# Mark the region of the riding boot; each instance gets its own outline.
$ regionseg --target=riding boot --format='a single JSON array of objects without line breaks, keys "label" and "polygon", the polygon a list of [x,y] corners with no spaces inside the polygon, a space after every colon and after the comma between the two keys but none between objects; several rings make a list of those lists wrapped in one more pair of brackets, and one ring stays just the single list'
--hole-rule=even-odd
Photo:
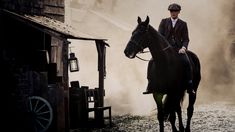
[{"label": "riding boot", "polygon": [[190,94],[195,94],[195,92],[193,88],[193,77],[192,72],[193,74],[191,64],[187,54],[182,54],[183,61],[186,72],[187,86],[187,93]]},{"label": "riding boot", "polygon": [[142,93],[144,94],[149,94],[153,93],[153,89],[152,82],[151,80],[148,80],[148,83],[147,88],[145,92]]},{"label": "riding boot", "polygon": [[153,59],[151,59],[148,64],[147,75],[148,83],[147,88],[145,92],[142,93],[145,94],[149,94],[153,93],[153,86],[154,88],[153,81],[154,80],[153,77],[155,75],[152,75],[156,73],[154,73],[155,69],[154,67],[154,63]]}]

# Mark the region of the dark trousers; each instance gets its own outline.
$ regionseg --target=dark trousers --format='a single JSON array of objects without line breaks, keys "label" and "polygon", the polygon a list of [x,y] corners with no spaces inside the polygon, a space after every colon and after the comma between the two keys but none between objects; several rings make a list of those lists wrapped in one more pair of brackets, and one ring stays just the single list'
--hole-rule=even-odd
[{"label": "dark trousers", "polygon": [[154,82],[155,84],[154,80],[154,76],[156,68],[155,70],[155,64],[152,58],[151,59],[148,64],[147,71],[147,75],[148,83],[146,91],[153,92]]},{"label": "dark trousers", "polygon": [[155,66],[153,59],[151,58],[148,64],[147,73],[147,79],[153,79],[154,74],[153,76],[154,72],[155,74],[155,69],[154,64]]}]

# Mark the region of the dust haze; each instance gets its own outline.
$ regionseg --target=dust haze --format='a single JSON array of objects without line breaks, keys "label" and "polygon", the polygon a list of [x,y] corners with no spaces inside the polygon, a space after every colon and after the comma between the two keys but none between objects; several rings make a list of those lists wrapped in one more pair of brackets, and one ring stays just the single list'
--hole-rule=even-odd
[{"label": "dust haze", "polygon": [[[177,2],[183,7],[179,17],[187,22],[189,30],[189,34],[190,40],[189,49],[197,54],[201,62],[202,81],[199,86],[196,104],[209,103],[213,101],[225,101],[234,103],[235,97],[235,41],[234,13],[235,9],[233,6],[235,2],[234,0],[199,0],[195,1],[149,0],[130,0],[126,1],[122,0],[71,0],[66,2],[68,7],[66,10],[66,22],[74,27],[79,35],[84,37],[103,38],[108,39],[107,43],[111,44],[106,51],[106,69],[107,75],[105,81],[105,87],[106,93],[105,100],[105,104],[112,106],[113,114],[137,114],[142,115],[149,114],[155,110],[156,106],[154,101],[152,95],[143,95],[142,92],[145,91],[147,84],[147,66],[148,62],[142,61],[138,59],[128,59],[123,52],[126,45],[129,40],[131,33],[137,25],[137,17],[139,16],[144,20],[148,14],[150,18],[150,24],[157,29],[162,18],[170,17],[167,8],[170,3]],[[93,88],[98,86],[97,53],[95,43],[90,41],[69,40],[72,42],[70,51],[74,52],[79,60],[80,67],[80,71],[75,73],[70,73],[70,81],[79,80],[81,86],[85,85]],[[150,59],[150,54],[146,54],[141,56],[146,59]],[[186,102],[185,107],[188,106]]]}]

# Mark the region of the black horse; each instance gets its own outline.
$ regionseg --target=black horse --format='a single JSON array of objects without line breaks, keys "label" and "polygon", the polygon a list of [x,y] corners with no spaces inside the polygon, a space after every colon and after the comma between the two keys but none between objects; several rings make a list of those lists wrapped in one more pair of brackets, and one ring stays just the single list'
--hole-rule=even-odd
[{"label": "black horse", "polygon": [[[160,132],[164,132],[164,121],[167,116],[172,126],[172,131],[174,132],[178,131],[175,125],[176,115],[175,113],[177,113],[179,121],[179,131],[185,131],[190,132],[190,124],[194,109],[194,105],[196,100],[196,94],[189,95],[189,104],[187,110],[187,125],[185,129],[182,122],[182,115],[181,106],[187,87],[186,75],[182,60],[179,54],[168,42],[164,37],[149,24],[149,17],[147,16],[146,20],[142,21],[140,17],[138,17],[138,24],[136,28],[132,33],[132,35],[124,51],[125,55],[129,58],[135,58],[136,54],[142,51],[148,47],[152,56],[154,63],[153,68],[155,69],[153,74],[154,88],[153,96],[155,101],[157,105],[158,113],[158,119],[160,127]],[[193,72],[193,87],[196,93],[201,79],[200,68],[200,62],[196,54],[190,51],[187,51],[187,54],[190,60]],[[163,101],[163,95],[167,95],[166,99]]]}]

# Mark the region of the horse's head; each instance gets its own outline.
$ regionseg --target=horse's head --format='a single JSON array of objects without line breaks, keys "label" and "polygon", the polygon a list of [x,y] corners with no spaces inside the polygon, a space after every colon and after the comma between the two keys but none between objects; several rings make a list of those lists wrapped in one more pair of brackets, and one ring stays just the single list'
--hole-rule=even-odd
[{"label": "horse's head", "polygon": [[136,28],[132,33],[132,35],[124,51],[125,55],[129,58],[135,58],[136,54],[139,52],[143,51],[147,46],[148,40],[148,36],[147,38],[148,34],[149,22],[149,18],[148,15],[145,21],[142,21],[140,17],[139,16],[137,20],[138,24]]}]

